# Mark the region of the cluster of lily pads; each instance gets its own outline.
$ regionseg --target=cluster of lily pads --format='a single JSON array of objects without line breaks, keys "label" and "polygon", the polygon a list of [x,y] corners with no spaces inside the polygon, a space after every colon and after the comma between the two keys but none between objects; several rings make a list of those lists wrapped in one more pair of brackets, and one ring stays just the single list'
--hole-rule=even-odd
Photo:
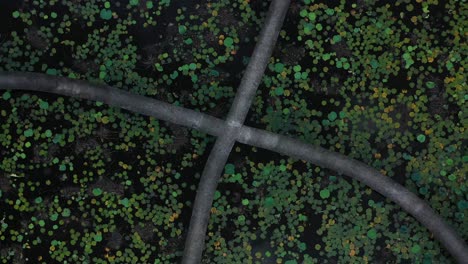
[{"label": "cluster of lily pads", "polygon": [[[465,125],[466,89],[463,31],[465,3],[456,0],[332,1],[301,0],[292,2],[276,47],[249,115],[249,125],[292,136],[360,160],[376,168],[422,197],[467,240],[468,231],[465,218],[468,208],[466,182],[467,166]],[[0,248],[1,263],[28,261],[43,263],[54,261],[66,263],[173,263],[180,260],[196,188],[213,139],[204,134],[94,102],[50,95],[7,91],[0,94]],[[32,71],[101,83],[225,118],[262,25],[269,2],[254,0],[189,1],[93,0],[85,2],[52,0],[11,4],[0,9],[7,32],[0,32],[0,71]],[[450,258],[428,231],[409,215],[362,184],[307,163],[239,144],[228,161],[212,207],[204,259],[205,263],[282,263],[373,262],[378,259],[393,262],[447,263]]]}]

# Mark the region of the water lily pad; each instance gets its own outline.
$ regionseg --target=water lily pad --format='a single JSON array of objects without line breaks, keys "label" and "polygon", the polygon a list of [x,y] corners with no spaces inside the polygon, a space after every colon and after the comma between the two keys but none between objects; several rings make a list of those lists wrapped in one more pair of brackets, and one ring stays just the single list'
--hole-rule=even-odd
[{"label": "water lily pad", "polygon": [[308,18],[313,21],[314,20],[316,19],[316,14],[312,12],[308,13]]},{"label": "water lily pad", "polygon": [[102,194],[102,192],[103,192],[101,188],[94,188],[92,191],[92,193],[96,196],[98,196]]},{"label": "water lily pad", "polygon": [[103,238],[101,233],[96,234],[94,236],[94,240],[97,242],[101,242]]},{"label": "water lily pad", "polygon": [[414,253],[419,253],[421,251],[421,247],[419,245],[415,245],[411,248],[411,252]]},{"label": "water lily pad", "polygon": [[275,203],[275,202],[274,198],[270,197],[266,197],[268,198],[265,198],[265,207],[273,207]]},{"label": "water lily pad", "polygon": [[58,74],[57,70],[53,68],[49,68],[48,70],[47,68],[46,74],[56,76]]},{"label": "water lily pad", "polygon": [[58,215],[59,214],[55,213],[50,216],[50,220],[55,221],[58,219]]},{"label": "water lily pad", "polygon": [[461,210],[463,210],[468,209],[468,201],[466,200],[461,200],[457,203],[457,207]]},{"label": "water lily pad", "polygon": [[326,199],[326,198],[330,197],[330,191],[327,189],[322,190],[320,192],[320,196],[322,199]]},{"label": "water lily pad", "polygon": [[49,108],[49,103],[45,101],[41,100],[40,99],[39,104],[40,108],[46,110]]},{"label": "water lily pad", "polygon": [[375,69],[379,67],[379,62],[377,60],[373,59],[370,64],[371,64],[371,67]]},{"label": "water lily pad", "polygon": [[331,16],[332,15],[335,13],[335,10],[331,8],[329,8],[325,10],[325,12],[326,14]]},{"label": "water lily pad", "polygon": [[4,100],[7,100],[11,98],[11,93],[7,91],[5,92],[4,93],[2,97]]},{"label": "water lily pad", "polygon": [[447,160],[446,158],[446,163],[448,166],[452,166],[454,163],[453,159],[449,158]]},{"label": "water lily pad", "polygon": [[224,44],[225,46],[231,48],[234,42],[234,41],[231,37],[227,37],[224,41]]},{"label": "water lily pad", "polygon": [[341,37],[340,35],[334,35],[332,39],[334,43],[340,42],[342,38]]},{"label": "water lily pad", "polygon": [[417,137],[417,141],[421,142],[421,143],[425,142],[426,138],[427,137],[423,134],[419,134]]},{"label": "water lily pad", "polygon": [[102,70],[99,74],[99,78],[102,79],[104,79],[107,75],[107,73],[103,71]]},{"label": "water lily pad", "polygon": [[63,208],[62,215],[64,217],[68,217],[72,214],[71,213],[70,209],[66,208],[64,210]]},{"label": "water lily pad", "polygon": [[186,26],[182,25],[179,25],[178,30],[180,34],[184,34],[185,33],[187,29]]},{"label": "water lily pad", "polygon": [[112,11],[108,9],[102,9],[100,12],[100,17],[105,20],[108,20],[112,18]]},{"label": "water lily pad", "polygon": [[230,175],[233,174],[234,174],[235,170],[235,166],[232,164],[226,164],[225,167],[225,173]]},{"label": "water lily pad", "polygon": [[221,197],[221,193],[219,191],[215,191],[214,198],[214,200],[216,200],[220,198]]},{"label": "water lily pad", "polygon": [[29,137],[33,136],[34,132],[33,129],[28,129],[23,132],[23,133],[25,137]]},{"label": "water lily pad", "polygon": [[426,83],[427,88],[432,89],[435,87],[435,83],[431,81],[430,81]]},{"label": "water lily pad", "polygon": [[239,217],[238,215],[238,221],[241,223],[245,222],[246,219],[244,215],[240,215]]},{"label": "water lily pad", "polygon": [[375,229],[371,229],[367,232],[367,236],[372,239],[376,239],[377,237],[377,233]]},{"label": "water lily pad", "polygon": [[278,96],[283,95],[284,93],[284,88],[282,87],[277,87],[275,90],[275,94]]},{"label": "water lily pad", "polygon": [[127,198],[123,198],[125,199],[122,199],[119,201],[120,203],[121,204],[125,207],[129,207],[129,199]]},{"label": "water lily pad", "polygon": [[274,70],[279,73],[283,71],[284,67],[284,64],[280,63],[276,63],[274,66]]}]

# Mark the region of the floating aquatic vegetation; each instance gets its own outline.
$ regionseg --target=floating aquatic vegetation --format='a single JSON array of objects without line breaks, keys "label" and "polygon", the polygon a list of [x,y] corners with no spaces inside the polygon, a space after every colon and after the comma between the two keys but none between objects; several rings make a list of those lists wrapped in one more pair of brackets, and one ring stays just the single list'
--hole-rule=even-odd
[{"label": "floating aquatic vegetation", "polygon": [[[329,2],[304,0],[291,3],[288,23],[280,34],[278,46],[264,77],[249,120],[251,125],[294,135],[304,140],[365,161],[422,196],[466,238],[466,167],[463,109],[466,105],[463,42],[464,3],[459,1],[341,1]],[[3,92],[0,98],[0,171],[0,206],[6,210],[0,214],[0,244],[4,245],[0,253],[4,262],[23,262],[25,257],[42,262],[147,262],[150,258],[165,264],[180,260],[187,223],[201,167],[212,139],[198,132],[160,125],[158,121],[128,114],[99,104],[44,95],[24,96],[17,92]],[[46,1],[29,1],[3,9],[8,32],[0,31],[0,70],[5,71],[34,71],[103,83],[136,93],[183,105],[222,118],[227,112],[244,65],[248,60],[267,8],[267,1],[208,1],[125,1]],[[240,147],[228,163],[213,205],[205,261],[211,263],[236,263],[240,261],[285,263],[344,262],[448,262],[449,258],[426,230],[395,206],[356,182],[339,178],[334,173],[294,160],[282,160],[253,148]]]}]

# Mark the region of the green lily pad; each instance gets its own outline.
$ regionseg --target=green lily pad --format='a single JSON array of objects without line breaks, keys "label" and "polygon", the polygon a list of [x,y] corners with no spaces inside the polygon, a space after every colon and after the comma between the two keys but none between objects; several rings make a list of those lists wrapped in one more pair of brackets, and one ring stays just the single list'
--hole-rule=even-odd
[{"label": "green lily pad", "polygon": [[377,233],[375,229],[371,229],[367,232],[367,236],[372,239],[376,239],[377,237]]},{"label": "green lily pad", "polygon": [[421,251],[421,247],[419,245],[415,245],[411,248],[411,252],[414,253],[419,253]]},{"label": "green lily pad", "polygon": [[300,12],[300,16],[302,17],[306,17],[308,14],[307,10],[306,9],[302,9]]},{"label": "green lily pad", "polygon": [[453,159],[449,158],[447,160],[446,158],[446,163],[448,166],[452,166],[454,163]]},{"label": "green lily pad", "polygon": [[112,11],[108,9],[102,9],[100,12],[100,17],[105,20],[110,20],[112,17]]},{"label": "green lily pad", "polygon": [[102,70],[99,74],[99,78],[102,79],[104,79],[107,75],[107,73],[103,71]]},{"label": "green lily pad", "polygon": [[5,92],[4,93],[2,97],[4,100],[7,100],[11,98],[11,93],[7,91]]},{"label": "green lily pad", "polygon": [[121,204],[125,207],[129,207],[129,199],[127,198],[123,198],[125,199],[120,200],[120,204]]},{"label": "green lily pad", "polygon": [[55,221],[58,219],[58,215],[59,214],[55,213],[50,216],[50,220]]},{"label": "green lily pad", "polygon": [[307,34],[311,34],[313,29],[314,29],[314,25],[311,23],[307,23],[305,24],[304,25],[304,33]]},{"label": "green lily pad", "polygon": [[47,68],[46,74],[56,76],[58,74],[57,70],[53,68],[49,68],[48,70]]},{"label": "green lily pad", "polygon": [[327,189],[322,190],[320,192],[320,196],[322,199],[326,199],[326,198],[330,197],[330,191]]},{"label": "green lily pad", "polygon": [[334,43],[340,42],[342,40],[341,35],[334,35],[332,39]]},{"label": "green lily pad", "polygon": [[431,81],[430,81],[426,83],[427,88],[432,89],[435,87],[435,83]]},{"label": "green lily pad", "polygon": [[182,25],[179,25],[178,30],[180,34],[184,34],[185,33],[187,29],[186,26]]},{"label": "green lily pad", "polygon": [[39,104],[40,108],[46,110],[50,107],[49,106],[48,102],[41,100],[40,99]]},{"label": "green lily pad", "polygon": [[275,94],[278,96],[283,95],[284,93],[284,88],[282,87],[277,87],[275,90]]},{"label": "green lily pad", "polygon": [[29,137],[33,136],[34,132],[33,129],[28,129],[23,132],[23,133],[25,137]]},{"label": "green lily pad", "polygon": [[97,242],[101,242],[103,238],[101,233],[99,233],[94,236],[94,240]]},{"label": "green lily pad", "polygon": [[273,207],[275,203],[275,202],[274,198],[270,197],[266,197],[268,198],[265,198],[265,207]]},{"label": "green lily pad", "polygon": [[233,174],[234,174],[235,170],[235,166],[232,164],[226,164],[225,167],[225,173],[230,175]]},{"label": "green lily pad", "polygon": [[283,71],[284,67],[284,64],[280,63],[276,63],[274,66],[274,70],[279,73]]},{"label": "green lily pad", "polygon": [[308,18],[313,21],[314,20],[316,19],[316,14],[312,12],[308,13]]},{"label": "green lily pad", "polygon": [[379,62],[377,60],[373,59],[372,61],[371,59],[371,67],[375,69],[379,67]]},{"label": "green lily pad", "polygon": [[68,217],[72,214],[71,213],[70,209],[66,208],[62,211],[62,216],[64,217]]},{"label": "green lily pad", "polygon": [[102,192],[103,192],[101,188],[94,188],[92,191],[92,193],[96,196],[98,196],[102,194]]},{"label": "green lily pad", "polygon": [[450,181],[455,181],[457,178],[458,177],[454,174],[450,174],[448,177]]},{"label": "green lily pad", "polygon": [[239,217],[238,215],[238,221],[241,223],[245,222],[246,219],[244,215],[240,215]]},{"label": "green lily pad", "polygon": [[227,37],[224,41],[224,44],[225,46],[231,48],[234,42],[234,41],[231,37]]},{"label": "green lily pad", "polygon": [[417,141],[421,142],[421,143],[425,142],[426,138],[427,137],[423,134],[419,134],[417,137]]},{"label": "green lily pad", "polygon": [[52,135],[52,131],[49,130],[51,129],[47,129],[44,133],[45,136],[47,137],[51,137]]}]

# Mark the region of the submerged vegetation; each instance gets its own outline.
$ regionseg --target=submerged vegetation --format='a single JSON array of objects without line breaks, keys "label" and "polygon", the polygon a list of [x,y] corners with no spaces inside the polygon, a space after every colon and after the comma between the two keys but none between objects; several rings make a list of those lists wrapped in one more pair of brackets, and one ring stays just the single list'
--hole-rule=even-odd
[{"label": "submerged vegetation", "polygon": [[[465,35],[466,4],[456,0],[328,1],[301,0],[292,2],[277,44],[247,120],[248,125],[292,136],[363,161],[406,187],[424,199],[466,239],[468,235],[466,178],[468,157],[466,153],[466,82],[464,70],[466,51]],[[6,91],[0,95],[0,254],[2,262],[66,263],[172,263],[180,261],[196,188],[213,139],[205,134],[94,102],[44,94]],[[243,1],[142,1],[53,1],[13,1],[1,4],[0,51],[0,71],[32,71],[107,84],[125,90],[225,118],[256,41],[269,3],[257,0]],[[452,261],[447,253],[425,228],[398,207],[362,184],[317,166],[236,143],[226,166],[212,208],[203,263],[345,263],[389,262],[446,263]]]}]

